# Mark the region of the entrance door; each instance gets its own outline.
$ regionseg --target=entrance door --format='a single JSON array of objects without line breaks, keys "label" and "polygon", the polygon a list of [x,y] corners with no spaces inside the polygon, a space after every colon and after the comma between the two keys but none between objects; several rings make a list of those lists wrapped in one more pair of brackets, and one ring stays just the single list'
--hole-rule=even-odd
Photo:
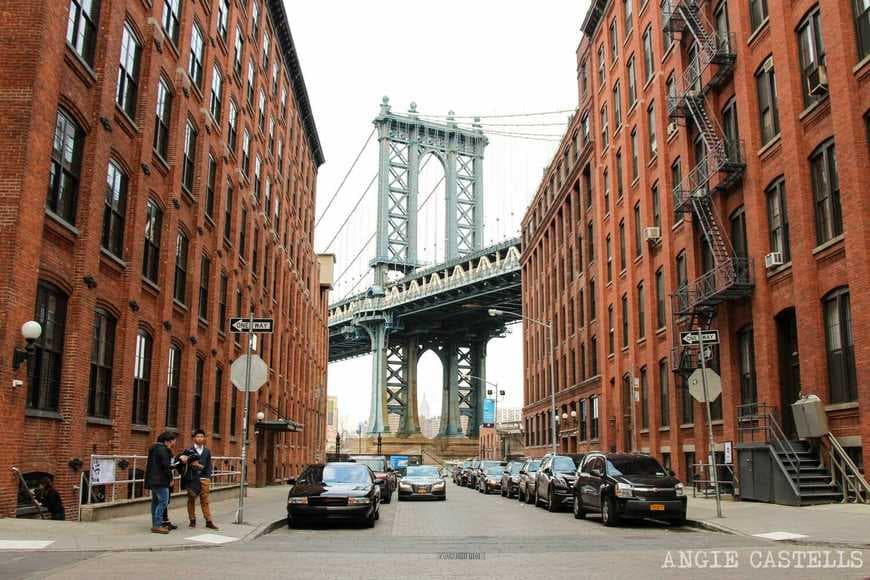
[{"label": "entrance door", "polygon": [[778,346],[780,388],[780,402],[783,431],[787,437],[792,438],[796,436],[796,430],[790,405],[799,398],[801,389],[800,378],[800,367],[798,349],[798,340],[795,311],[791,308],[780,313],[776,318]]}]

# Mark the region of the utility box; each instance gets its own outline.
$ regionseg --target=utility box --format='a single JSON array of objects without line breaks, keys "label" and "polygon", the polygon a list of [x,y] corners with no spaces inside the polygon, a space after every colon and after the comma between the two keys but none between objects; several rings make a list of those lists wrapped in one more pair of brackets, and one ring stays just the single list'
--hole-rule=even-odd
[{"label": "utility box", "polygon": [[798,436],[802,439],[823,437],[828,431],[827,416],[823,402],[817,395],[810,395],[801,398],[791,405],[793,415]]}]

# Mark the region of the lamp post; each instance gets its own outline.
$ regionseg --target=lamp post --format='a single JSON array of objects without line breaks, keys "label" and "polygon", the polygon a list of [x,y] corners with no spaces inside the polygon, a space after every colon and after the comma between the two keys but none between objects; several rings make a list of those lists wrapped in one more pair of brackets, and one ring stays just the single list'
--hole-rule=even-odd
[{"label": "lamp post", "polygon": [[362,452],[362,440],[363,424],[361,421],[358,425],[358,439],[359,453],[361,456]]},{"label": "lamp post", "polygon": [[23,362],[27,362],[29,364],[35,352],[35,341],[41,336],[42,328],[38,322],[31,320],[22,324],[21,331],[21,335],[25,340],[26,344],[25,348],[15,348],[13,354],[13,359],[12,364],[13,370],[17,370]]},{"label": "lamp post", "polygon": [[509,314],[518,318],[546,328],[548,331],[547,335],[549,343],[549,357],[550,375],[551,397],[551,422],[552,452],[557,454],[556,441],[556,423],[558,419],[555,402],[555,372],[553,327],[551,323],[545,322],[531,318],[515,312],[509,312],[498,309],[488,309],[489,315],[493,317]]}]

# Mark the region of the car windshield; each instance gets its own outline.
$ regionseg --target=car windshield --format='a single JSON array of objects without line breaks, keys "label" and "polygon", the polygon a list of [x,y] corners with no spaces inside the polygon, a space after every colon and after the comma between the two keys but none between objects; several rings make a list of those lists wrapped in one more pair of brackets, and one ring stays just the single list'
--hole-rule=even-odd
[{"label": "car windshield", "polygon": [[322,481],[327,484],[342,483],[370,483],[371,481],[369,470],[365,466],[359,465],[328,464],[323,468]]},{"label": "car windshield", "polygon": [[516,463],[516,462],[510,464],[510,474],[515,475],[519,473],[522,467],[522,463]]},{"label": "car windshield", "polygon": [[491,466],[487,467],[485,471],[486,475],[491,476],[501,476],[504,471],[504,467],[499,465],[500,466]]},{"label": "car windshield", "polygon": [[616,475],[637,475],[646,476],[665,477],[667,474],[664,468],[654,458],[646,456],[628,456],[611,458],[607,462],[607,470],[609,474]]},{"label": "car windshield", "polygon": [[535,472],[539,469],[540,461],[533,461],[528,463],[527,470],[529,472]]},{"label": "car windshield", "polygon": [[435,478],[441,477],[437,468],[433,466],[409,466],[407,469],[406,477]]},{"label": "car windshield", "polygon": [[383,459],[367,458],[354,458],[354,462],[370,467],[373,471],[378,472],[382,472],[386,471],[386,463]]},{"label": "car windshield", "polygon": [[492,467],[498,466],[501,467],[501,462],[495,461],[484,461],[482,462],[481,463],[480,468],[485,471]]},{"label": "car windshield", "polygon": [[556,456],[553,461],[553,471],[561,473],[571,473],[575,471],[576,467],[573,461],[570,457],[560,456]]},{"label": "car windshield", "polygon": [[462,466],[464,468],[466,468],[470,466],[471,465],[471,461],[467,460],[465,461],[463,461]]}]

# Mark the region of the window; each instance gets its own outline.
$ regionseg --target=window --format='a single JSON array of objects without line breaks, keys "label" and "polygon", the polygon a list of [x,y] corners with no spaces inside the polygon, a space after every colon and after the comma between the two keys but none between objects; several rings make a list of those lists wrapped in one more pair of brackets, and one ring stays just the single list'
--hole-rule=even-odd
[{"label": "window", "polygon": [[720,46],[731,52],[730,28],[728,19],[727,0],[722,0],[716,8],[714,12],[714,24],[717,35],[717,41]]},{"label": "window", "polygon": [[749,0],[750,16],[751,30],[755,31],[767,20],[768,16],[767,0]]},{"label": "window", "polygon": [[275,121],[274,117],[270,116],[268,128],[268,148],[271,154],[274,152],[275,140]]},{"label": "window", "polygon": [[618,43],[617,32],[616,19],[615,17],[610,21],[609,31],[610,55],[611,59],[611,63],[613,63],[617,60],[618,56]]},{"label": "window", "polygon": [[122,257],[128,182],[127,177],[114,161],[110,160],[108,164],[101,242],[102,247],[118,257]]},{"label": "window", "polygon": [[627,294],[623,294],[621,298],[621,330],[622,338],[621,342],[622,348],[627,348],[629,341],[629,315],[630,317]]},{"label": "window", "polygon": [[797,29],[804,105],[808,106],[824,97],[824,93],[811,94],[812,77],[818,74],[818,67],[825,65],[825,53],[820,18],[820,10],[817,6],[801,22]]},{"label": "window", "polygon": [[676,262],[677,288],[681,288],[687,285],[688,281],[687,266],[687,259],[685,250],[682,250],[677,254],[675,262]]},{"label": "window", "polygon": [[66,39],[67,43],[89,66],[93,66],[96,43],[96,36],[98,24],[100,4],[100,0],[70,0]]},{"label": "window", "polygon": [[647,27],[643,34],[643,44],[644,66],[644,75],[645,83],[650,81],[654,72],[653,52],[651,28]]},{"label": "window", "polygon": [[201,429],[202,409],[202,404],[204,388],[204,369],[205,363],[204,359],[200,357],[196,357],[193,394],[192,407],[192,429]]},{"label": "window", "polygon": [[642,367],[640,371],[640,382],[641,416],[641,429],[649,429],[649,384],[646,367]]},{"label": "window", "polygon": [[632,31],[633,27],[633,0],[623,0],[624,18],[624,28],[626,37]]},{"label": "window", "polygon": [[615,349],[615,325],[613,305],[612,304],[608,306],[608,354],[613,354]]},{"label": "window", "polygon": [[143,269],[143,276],[154,283],[158,283],[158,278],[160,259],[160,251],[162,220],[162,212],[159,207],[154,201],[149,199],[146,203],[144,236]]},{"label": "window", "polygon": [[274,62],[272,66],[271,84],[272,86],[272,96],[276,96],[278,87],[278,79],[280,67],[278,62]]},{"label": "window", "polygon": [[258,227],[255,226],[254,230],[253,241],[252,245],[251,272],[254,278],[256,278],[258,274],[259,270],[258,252],[259,248],[259,235],[260,231]]},{"label": "window", "polygon": [[817,244],[821,244],[842,234],[843,229],[837,166],[833,139],[821,145],[812,156],[810,160],[813,187],[815,202],[816,236]]},{"label": "window", "polygon": [[606,167],[603,172],[604,190],[604,209],[605,215],[610,214],[610,186],[609,173]]},{"label": "window", "polygon": [[577,412],[579,424],[578,429],[578,440],[583,441],[587,440],[587,426],[588,420],[587,399],[581,399],[578,404],[578,408]]},{"label": "window", "polygon": [[624,175],[621,151],[618,151],[615,157],[615,168],[616,184],[617,198],[618,200],[622,199],[624,192],[624,182],[623,175]]},{"label": "window", "polygon": [[234,191],[232,183],[229,179],[227,180],[226,203],[224,209],[224,237],[226,240],[230,240],[232,236],[232,223],[233,207]]},{"label": "window", "polygon": [[228,278],[226,272],[221,272],[219,285],[218,320],[219,329],[222,333],[226,331],[227,318]]},{"label": "window", "polygon": [[125,22],[122,34],[121,48],[116,93],[116,103],[131,119],[135,118],[138,93],[138,78],[141,53],[141,46],[130,24]]},{"label": "window", "polygon": [[255,74],[255,66],[252,57],[252,59],[248,61],[247,76],[246,94],[247,104],[251,108],[253,105],[254,92]]},{"label": "window", "polygon": [[177,237],[174,282],[174,291],[173,296],[175,300],[182,304],[186,304],[187,287],[188,247],[189,242],[187,237],[183,232],[179,231]]},{"label": "window", "polygon": [[242,64],[244,48],[244,35],[240,27],[237,24],[234,45],[234,58],[233,63],[234,73],[237,77],[241,77],[242,73]]},{"label": "window", "polygon": [[653,226],[661,228],[661,204],[659,191],[658,184],[654,184],[651,189],[651,199],[653,215]]},{"label": "window", "polygon": [[252,7],[251,18],[251,26],[252,34],[255,38],[259,33],[259,5],[257,1],[258,0],[254,0]]},{"label": "window", "polygon": [[594,321],[597,316],[597,305],[595,291],[595,280],[590,280],[589,287],[589,307],[590,321]]},{"label": "window", "polygon": [[249,176],[250,160],[250,135],[246,127],[243,132],[242,145],[242,169],[246,176]]},{"label": "window", "polygon": [[195,173],[195,162],[198,132],[190,120],[188,120],[185,127],[183,150],[182,177],[182,187],[190,194],[193,189]]},{"label": "window", "polygon": [[665,427],[669,426],[669,415],[670,411],[669,398],[669,390],[668,377],[669,373],[668,364],[668,359],[664,358],[658,362],[659,378],[659,395],[660,417],[660,426]]},{"label": "window", "polygon": [[639,175],[638,143],[637,138],[637,129],[636,127],[632,129],[630,136],[631,172],[633,182],[638,179]]},{"label": "window", "polygon": [[610,234],[608,234],[605,241],[606,257],[606,266],[607,282],[612,282],[612,263],[611,238]]},{"label": "window", "polygon": [[766,189],[770,242],[770,252],[781,252],[784,263],[791,262],[790,253],[789,229],[787,213],[785,179],[780,177]]},{"label": "window", "polygon": [[624,220],[620,220],[618,227],[618,241],[619,251],[620,267],[620,271],[626,270],[627,260],[626,255],[625,232],[625,227]]},{"label": "window", "polygon": [[594,229],[593,225],[590,221],[587,225],[587,236],[588,254],[590,265],[594,260],[595,256],[594,251],[594,239],[593,235],[594,233]]},{"label": "window", "polygon": [[230,428],[229,426],[230,437],[235,437],[237,433],[237,418],[238,412],[237,408],[238,396],[238,389],[234,388],[231,388],[230,417]]},{"label": "window", "polygon": [[766,144],[779,134],[779,125],[777,103],[777,95],[775,75],[772,57],[769,57],[755,74],[757,86],[761,127],[762,142]]},{"label": "window", "polygon": [[167,395],[165,423],[167,427],[178,427],[178,407],[180,386],[181,364],[181,360],[182,352],[179,346],[172,344],[169,349],[167,379]]},{"label": "window", "polygon": [[[678,157],[671,167],[671,184],[674,200],[678,197],[682,198],[682,187],[681,183],[682,179],[681,174],[681,165],[680,160]],[[679,221],[682,217],[679,213],[675,212],[675,221]]]},{"label": "window", "polygon": [[656,127],[655,106],[652,102],[647,109],[648,137],[648,143],[650,156],[653,157],[657,154],[657,142]]},{"label": "window", "polygon": [[220,70],[216,64],[213,67],[211,88],[210,111],[212,117],[216,123],[220,123],[221,119],[221,106],[223,82]]},{"label": "window", "polygon": [[134,360],[134,381],[132,403],[132,425],[149,425],[149,403],[151,368],[153,340],[147,332],[141,329],[137,332]]},{"label": "window", "polygon": [[237,134],[238,112],[237,106],[234,100],[230,100],[229,107],[227,144],[229,151],[235,155],[237,142]]},{"label": "window", "polygon": [[850,304],[850,297],[848,289],[844,287],[833,291],[826,296],[823,301],[825,324],[828,374],[831,403],[838,403],[849,402],[857,400],[857,387]]},{"label": "window", "polygon": [[188,69],[188,73],[194,84],[198,87],[202,87],[203,73],[203,61],[204,43],[202,33],[198,25],[195,22],[192,27],[190,55]]},{"label": "window", "polygon": [[42,333],[35,343],[29,378],[27,406],[32,409],[51,411],[57,411],[63,362],[67,297],[59,288],[47,282],[40,282],[37,287],[36,310],[34,318],[42,327]]},{"label": "window", "polygon": [[262,66],[264,70],[268,68],[269,63],[270,45],[270,33],[266,29],[263,36],[262,51]]},{"label": "window", "polygon": [[258,126],[261,133],[265,132],[265,105],[266,99],[265,92],[260,88],[258,95]]},{"label": "window", "polygon": [[93,325],[93,329],[88,406],[88,416],[99,418],[109,418],[110,414],[113,356],[115,332],[115,319],[103,309],[96,309]]},{"label": "window", "polygon": [[223,383],[223,367],[217,366],[215,370],[214,398],[213,401],[213,419],[212,430],[213,434],[221,434]]},{"label": "window", "polygon": [[637,286],[638,319],[638,325],[637,334],[639,339],[644,338],[645,336],[645,293],[645,288],[642,280]]},{"label": "window", "polygon": [[858,60],[861,61],[870,53],[870,1],[866,0],[853,0],[854,15],[856,26],[856,34],[858,45]]},{"label": "window", "polygon": [[253,190],[254,196],[259,202],[261,198],[261,176],[262,160],[258,154],[255,158],[254,167]]},{"label": "window", "polygon": [[594,440],[598,439],[599,435],[599,408],[598,397],[590,397],[591,405],[590,437],[590,438]]},{"label": "window", "polygon": [[729,160],[740,161],[741,157],[739,131],[736,106],[736,100],[732,98],[722,111],[723,121],[723,133],[724,131],[726,153]]},{"label": "window", "polygon": [[642,253],[641,221],[641,215],[640,202],[637,202],[634,207],[634,232],[635,258],[640,257]]},{"label": "window", "polygon": [[212,155],[208,155],[208,169],[206,185],[205,206],[205,215],[212,221],[214,217],[214,211],[215,191],[217,175],[217,164]]},{"label": "window", "polygon": [[221,39],[226,43],[227,40],[229,13],[229,0],[218,0],[218,8],[217,31]]},{"label": "window", "polygon": [[739,331],[737,335],[740,376],[741,392],[741,403],[746,404],[757,402],[757,390],[754,355],[753,332],[751,325]]},{"label": "window", "polygon": [[622,112],[621,94],[620,85],[618,81],[614,84],[613,93],[614,124],[617,131],[622,123],[621,110]]},{"label": "window", "polygon": [[660,267],[655,273],[656,311],[656,322],[657,328],[664,328],[666,324],[666,312],[665,291],[664,272]]},{"label": "window", "polygon": [[[666,23],[662,22],[663,44],[663,48],[666,53],[669,50],[673,43],[673,35],[671,30],[669,26],[665,25]],[[666,9],[669,11],[669,6],[664,6],[665,2],[670,2],[670,0],[663,0],[660,2],[661,8],[661,13],[665,19],[666,18],[665,14],[667,14]]]},{"label": "window", "polygon": [[65,111],[58,110],[52,149],[47,201],[47,209],[71,224],[75,224],[79,186],[84,135],[83,131]]},{"label": "window", "polygon": [[608,115],[607,106],[605,103],[601,108],[600,112],[601,132],[602,148],[605,149],[607,148],[609,142],[608,119]]},{"label": "window", "polygon": [[287,92],[287,88],[282,85],[281,90],[281,95],[279,112],[281,119],[284,119],[286,114]]},{"label": "window", "polygon": [[165,160],[168,156],[169,131],[172,103],[172,94],[165,80],[161,78],[158,83],[156,104],[155,127],[153,146],[158,155]]},{"label": "window", "polygon": [[681,420],[682,424],[690,424],[694,423],[694,401],[692,396],[689,391],[687,381],[681,378],[679,387],[681,410]]},{"label": "window", "polygon": [[179,40],[180,26],[180,22],[181,0],[163,0],[162,28],[166,35],[173,44],[177,45]]},{"label": "window", "polygon": [[741,206],[733,212],[730,217],[731,237],[735,255],[741,258],[746,258],[748,254],[746,231],[746,219],[744,207]]},{"label": "window", "polygon": [[605,46],[601,45],[598,50],[598,80],[599,86],[603,86],[605,79],[605,56],[604,47]]},{"label": "window", "polygon": [[199,297],[198,312],[199,318],[204,321],[208,321],[210,278],[211,260],[204,254],[201,258]]},{"label": "window", "polygon": [[239,231],[239,257],[243,262],[246,258],[247,222],[247,208],[242,207],[241,220]]}]

